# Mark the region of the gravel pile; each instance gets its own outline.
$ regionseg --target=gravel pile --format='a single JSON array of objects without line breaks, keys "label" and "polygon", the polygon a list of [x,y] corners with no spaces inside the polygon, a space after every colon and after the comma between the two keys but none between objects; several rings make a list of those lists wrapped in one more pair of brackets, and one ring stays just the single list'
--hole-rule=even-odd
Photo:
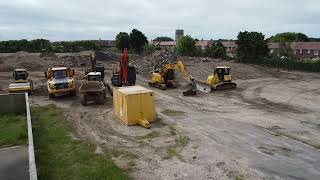
[{"label": "gravel pile", "polygon": [[145,77],[149,77],[152,71],[154,66],[161,66],[162,64],[175,63],[177,59],[177,57],[174,53],[167,51],[158,51],[146,56],[134,59],[130,59],[130,63],[132,63],[136,68],[139,74],[140,74]]}]

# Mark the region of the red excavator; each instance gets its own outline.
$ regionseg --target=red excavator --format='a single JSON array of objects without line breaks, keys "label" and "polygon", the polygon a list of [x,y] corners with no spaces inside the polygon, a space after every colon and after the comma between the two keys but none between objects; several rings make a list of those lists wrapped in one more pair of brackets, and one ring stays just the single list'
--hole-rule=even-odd
[{"label": "red excavator", "polygon": [[124,50],[123,54],[119,63],[119,71],[118,68],[115,66],[113,66],[112,69],[113,73],[111,79],[112,85],[119,87],[124,86],[130,86],[135,85],[136,79],[136,72],[135,67],[129,64],[129,60],[128,49],[126,48],[124,48]]}]

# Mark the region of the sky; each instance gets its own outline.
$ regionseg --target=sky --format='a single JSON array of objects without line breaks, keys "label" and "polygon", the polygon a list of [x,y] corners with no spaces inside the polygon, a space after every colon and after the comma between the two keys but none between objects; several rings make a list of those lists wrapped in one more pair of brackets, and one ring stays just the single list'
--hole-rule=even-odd
[{"label": "sky", "polygon": [[311,37],[320,37],[320,0],[274,0],[0,0],[0,40],[21,39],[29,39],[44,38],[52,41],[69,40],[106,39],[114,39],[118,32],[129,32],[134,28],[140,30],[147,36],[149,41],[159,36],[168,36],[174,38],[175,29],[179,28],[184,30],[186,35],[190,35],[195,38],[202,39],[236,39],[237,35],[239,31],[260,31],[268,37],[280,32],[302,32]]}]

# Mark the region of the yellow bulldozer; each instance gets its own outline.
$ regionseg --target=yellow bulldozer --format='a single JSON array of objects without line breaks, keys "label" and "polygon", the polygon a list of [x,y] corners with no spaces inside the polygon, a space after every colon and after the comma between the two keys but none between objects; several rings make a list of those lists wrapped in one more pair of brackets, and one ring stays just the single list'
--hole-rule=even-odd
[{"label": "yellow bulldozer", "polygon": [[75,96],[76,94],[76,88],[75,81],[73,77],[74,75],[74,71],[72,68],[68,67],[58,67],[54,68],[48,68],[48,72],[45,72],[45,76],[48,80],[47,81],[47,86],[49,97],[49,98],[53,98],[57,95],[64,95],[68,94],[71,96]]},{"label": "yellow bulldozer", "polygon": [[215,68],[213,74],[209,75],[206,82],[207,83],[197,82],[196,81],[197,89],[204,92],[208,92],[215,91],[231,89],[235,89],[237,85],[235,82],[232,82],[231,67],[223,66],[219,66]]},{"label": "yellow bulldozer", "polygon": [[26,69],[15,69],[13,74],[14,80],[15,78],[14,83],[10,84],[8,89],[9,93],[16,93],[27,92],[30,94],[32,93],[33,89],[33,83],[31,79],[30,80],[29,75]]},{"label": "yellow bulldozer", "polygon": [[151,81],[149,82],[149,86],[158,88],[164,90],[168,88],[175,88],[176,84],[174,83],[175,79],[175,69],[179,69],[185,76],[187,79],[191,81],[192,87],[191,89],[184,92],[183,91],[183,95],[188,96],[196,95],[196,91],[197,85],[196,87],[196,82],[193,77],[188,71],[184,65],[181,59],[179,59],[177,63],[169,64],[171,63],[165,64],[163,64],[159,66],[155,66],[153,71],[151,75]]}]

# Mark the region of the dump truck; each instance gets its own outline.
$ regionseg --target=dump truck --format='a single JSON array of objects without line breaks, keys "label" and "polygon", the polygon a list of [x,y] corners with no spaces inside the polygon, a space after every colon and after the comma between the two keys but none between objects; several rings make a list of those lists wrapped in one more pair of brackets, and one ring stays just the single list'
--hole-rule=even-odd
[{"label": "dump truck", "polygon": [[92,101],[98,104],[104,104],[104,101],[106,97],[106,85],[102,79],[101,73],[99,72],[91,72],[86,75],[86,79],[85,83],[80,86],[79,91],[81,100],[81,104],[84,106],[86,106],[89,101]]},{"label": "dump truck", "polygon": [[33,89],[33,83],[31,79],[29,79],[29,75],[26,69],[15,69],[13,74],[14,80],[15,78],[14,83],[9,84],[9,88],[8,89],[9,93],[15,93],[26,92],[30,94],[32,93]]},{"label": "dump truck", "polygon": [[49,98],[53,98],[57,95],[65,95],[69,94],[71,96],[75,96],[76,94],[76,86],[74,78],[73,79],[74,73],[74,69],[73,69],[69,67],[57,67],[53,68],[48,68],[48,72],[45,72],[45,76],[48,80],[47,81],[47,88],[48,90]]}]

